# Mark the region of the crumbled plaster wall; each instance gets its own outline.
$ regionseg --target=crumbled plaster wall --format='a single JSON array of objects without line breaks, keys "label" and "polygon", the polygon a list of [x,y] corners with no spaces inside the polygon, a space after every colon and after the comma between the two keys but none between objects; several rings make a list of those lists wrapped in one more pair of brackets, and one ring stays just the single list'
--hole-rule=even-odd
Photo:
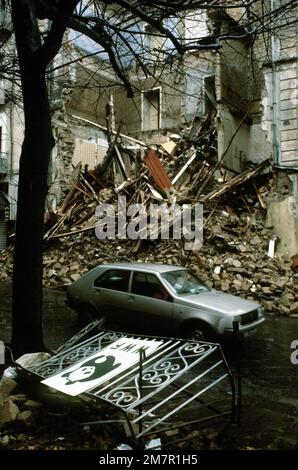
[{"label": "crumbled plaster wall", "polygon": [[277,248],[277,252],[291,256],[295,255],[298,251],[298,173],[287,173],[283,171],[277,171],[274,179],[275,183],[274,191],[272,191],[270,199],[268,202],[267,219],[267,226],[272,226],[278,239]]},{"label": "crumbled plaster wall", "polygon": [[[205,110],[204,103],[204,95],[203,90],[205,77],[213,76],[215,72],[214,63],[214,52],[203,53],[198,54],[189,54],[184,57],[183,61],[176,62],[163,71],[163,74],[160,76],[160,71],[155,71],[156,76],[160,78],[160,84],[152,77],[145,78],[141,73],[137,74],[132,70],[130,78],[135,88],[135,95],[133,99],[127,99],[123,88],[119,87],[113,90],[115,110],[116,127],[121,125],[121,132],[132,136],[138,139],[150,142],[163,142],[167,140],[169,134],[182,132],[195,118],[202,116]],[[153,88],[160,88],[161,92],[161,121],[160,129],[155,129],[144,131],[142,126],[143,114],[142,91],[147,91]]]},{"label": "crumbled plaster wall", "polygon": [[215,61],[216,53],[212,51],[204,52],[187,54],[183,61],[184,75],[184,94],[182,98],[181,117],[181,121],[186,125],[192,123],[195,119],[200,117],[204,114],[206,109],[205,102],[206,98],[205,93],[205,88],[204,78],[215,76]]},{"label": "crumbled plaster wall", "polygon": [[73,166],[76,143],[96,141],[96,153],[102,153],[98,139],[102,137],[101,133],[95,137],[93,131],[87,130],[83,123],[79,124],[70,116],[73,114],[105,126],[105,106],[109,99],[110,85],[115,82],[110,70],[106,70],[107,66],[92,58],[83,63],[77,62],[72,70],[68,70],[68,80],[65,79],[67,72],[66,70],[63,80],[56,80],[53,85],[51,101],[52,107],[52,124],[56,145],[53,149],[48,179],[49,188],[47,202],[47,209],[55,211],[61,200],[64,196],[72,181]]},{"label": "crumbled plaster wall", "polygon": [[109,143],[108,144],[107,134],[97,127],[81,119],[69,116],[69,124],[73,134],[75,137],[75,146],[73,156],[73,164],[76,165],[81,162],[82,166],[87,165],[90,170],[94,169],[99,163],[101,163],[108,149]]},{"label": "crumbled plaster wall", "polygon": [[[183,78],[174,68],[171,73],[166,74],[161,78],[162,84],[157,84],[155,78],[151,77],[147,78],[143,77],[138,77],[132,73],[131,78],[135,88],[135,94],[132,100],[127,98],[123,87],[119,87],[113,91],[114,99],[116,128],[121,128],[121,132],[139,139],[149,141],[161,141],[166,140],[167,131],[174,131],[181,123],[181,114],[182,94],[184,85]],[[142,91],[148,91],[159,87],[161,93],[160,108],[161,118],[160,125],[160,129],[154,129],[144,132],[143,129],[143,101]]]},{"label": "crumbled plaster wall", "polygon": [[106,125],[106,105],[109,100],[110,93],[113,92],[114,86],[117,81],[113,75],[112,71],[108,72],[100,67],[105,65],[95,60],[93,62],[84,64],[85,65],[76,64],[76,80],[72,84],[73,90],[70,98],[66,105],[67,112],[78,115],[83,118],[88,119],[104,126]]},{"label": "crumbled plaster wall", "polygon": [[248,163],[258,163],[272,156],[272,146],[267,137],[267,129],[262,126],[262,94],[267,94],[264,90],[265,80],[261,69],[252,52],[250,44],[243,41],[226,41],[217,63],[216,86],[216,92],[218,107],[217,119],[218,125],[218,149],[219,157],[226,151],[224,162],[227,168],[236,172],[242,172]]},{"label": "crumbled plaster wall", "polygon": [[54,110],[52,114],[52,126],[56,145],[52,152],[51,160],[49,169],[48,180],[49,187],[47,201],[47,210],[55,211],[65,193],[69,188],[69,184],[71,180],[73,171],[72,160],[75,143],[75,137],[71,129],[69,121],[69,117],[64,106],[69,100],[73,89],[69,86],[64,86],[62,94],[62,106],[58,109]]}]

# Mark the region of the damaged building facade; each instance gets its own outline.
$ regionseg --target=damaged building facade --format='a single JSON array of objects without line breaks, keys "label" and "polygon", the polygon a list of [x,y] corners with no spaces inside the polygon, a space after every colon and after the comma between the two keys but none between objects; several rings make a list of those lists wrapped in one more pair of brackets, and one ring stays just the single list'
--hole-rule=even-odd
[{"label": "damaged building facade", "polygon": [[[19,164],[19,159],[23,137],[24,128],[23,123],[22,114],[18,108],[14,105],[12,97],[16,95],[16,86],[14,81],[9,82],[3,78],[0,73],[0,201],[0,249],[5,249],[8,230],[8,226],[9,220],[15,220],[16,216],[16,207],[18,180]],[[0,58],[0,69],[5,68],[7,63],[11,58],[10,53],[13,50],[14,46],[10,38],[12,31],[12,25],[10,16],[7,12],[2,1],[0,8],[0,41],[3,45],[7,40],[7,48],[5,52],[1,51]]]},{"label": "damaged building facade", "polygon": [[[298,178],[298,48],[298,6],[293,10],[282,14],[263,37],[258,39],[255,49],[257,59],[261,63],[265,80],[265,85],[263,89],[262,106],[262,127],[265,131],[269,142],[272,155],[274,174],[274,189],[268,209],[268,225],[273,225],[278,238],[281,251],[293,255],[298,252],[298,192],[297,188]],[[267,13],[286,4],[284,0],[273,0],[266,2]]]},{"label": "damaged building facade", "polygon": [[[56,146],[53,151],[49,173],[49,190],[47,210],[55,212],[72,179],[73,169],[78,164],[93,169],[102,161],[109,145],[106,127],[151,145],[169,142],[175,134],[185,137],[195,122],[200,123],[208,113],[213,120],[216,133],[212,144],[229,178],[271,157],[273,163],[274,185],[271,198],[268,202],[268,224],[273,226],[279,241],[277,249],[292,256],[298,252],[297,176],[298,108],[298,67],[297,63],[298,25],[285,15],[273,23],[274,27],[256,41],[254,34],[247,34],[246,24],[250,22],[247,12],[240,8],[221,9],[193,13],[177,25],[181,37],[206,38],[206,44],[210,44],[214,30],[223,37],[232,27],[242,31],[243,39],[222,39],[220,48],[189,52],[182,58],[169,53],[169,43],[148,25],[142,24],[143,37],[139,36],[134,46],[145,64],[143,68],[133,54],[124,61],[125,71],[134,88],[134,98],[126,98],[126,92],[104,54],[91,56],[93,45],[70,33],[60,53],[54,61],[50,71],[49,89]],[[1,145],[0,190],[6,194],[10,203],[10,219],[15,220],[18,171],[18,162],[23,132],[22,112],[8,101],[0,105]],[[271,0],[262,4],[268,12],[284,2],[280,0]],[[7,155],[6,166],[2,163]]]}]

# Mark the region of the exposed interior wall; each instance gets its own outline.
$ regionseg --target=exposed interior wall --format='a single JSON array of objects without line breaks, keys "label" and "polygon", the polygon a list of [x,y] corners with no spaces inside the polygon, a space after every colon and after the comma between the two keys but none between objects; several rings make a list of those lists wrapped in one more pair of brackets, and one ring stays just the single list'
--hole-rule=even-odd
[{"label": "exposed interior wall", "polygon": [[187,125],[200,118],[208,109],[209,102],[205,92],[208,91],[215,96],[215,82],[213,85],[213,89],[208,89],[208,78],[211,83],[211,76],[214,80],[215,72],[216,53],[214,51],[203,52],[186,55],[183,63],[185,78],[184,93],[182,102],[181,117],[182,122]]},{"label": "exposed interior wall", "polygon": [[[226,168],[235,172],[242,172],[244,169],[248,158],[247,153],[249,147],[250,133],[250,125],[244,122],[243,123],[238,131],[236,136],[233,140],[227,153],[224,159],[224,165]],[[222,106],[219,110],[217,117],[218,147],[219,158],[225,152],[241,121],[239,117],[232,115],[226,107]]]},{"label": "exposed interior wall", "polygon": [[111,69],[106,67],[107,65],[98,61],[84,60],[83,64],[76,64],[75,75],[75,80],[72,80],[72,91],[71,96],[66,105],[67,112],[78,115],[83,118],[88,119],[104,126],[106,125],[106,105],[109,100],[110,93],[112,93],[117,84],[117,80]]},{"label": "exposed interior wall", "polygon": [[252,52],[250,43],[246,41],[231,41],[224,41],[223,49],[217,63],[216,86],[218,134],[218,149],[219,159],[225,152],[224,163],[226,168],[235,172],[242,172],[250,162],[258,163],[270,157],[272,152],[271,145],[267,138],[266,130],[262,125],[261,115],[262,91],[264,84],[264,77],[257,61]]},{"label": "exposed interior wall", "polygon": [[72,162],[74,166],[81,162],[82,166],[87,165],[89,169],[94,169],[103,159],[109,146],[106,134],[98,128],[87,124],[83,121],[71,119],[71,128],[72,132],[75,137],[75,144]]},{"label": "exposed interior wall", "polygon": [[62,109],[55,112],[53,118],[53,129],[56,141],[56,145],[52,152],[48,178],[49,188],[47,200],[47,210],[51,211],[55,211],[64,195],[73,179],[73,173],[74,167],[80,163],[83,169],[86,164],[89,169],[94,169],[102,160],[108,148],[108,143],[104,132],[92,125],[85,123],[84,120],[75,119],[68,113]]},{"label": "exposed interior wall", "polygon": [[[135,95],[133,99],[128,99],[123,88],[119,87],[114,91],[114,98],[116,129],[120,127],[123,133],[148,142],[162,142],[166,140],[167,132],[175,130],[181,125],[181,118],[182,98],[184,84],[183,79],[174,69],[171,74],[168,70],[161,78],[161,83],[156,83],[156,79],[153,77],[146,78],[143,76],[138,77],[135,73],[131,72],[131,79],[134,85]],[[159,101],[153,96],[149,104],[150,90],[155,91],[155,94],[159,93]],[[148,120],[148,112],[152,117]],[[155,73],[159,76],[159,70]]]},{"label": "exposed interior wall", "polygon": [[[47,202],[47,209],[55,211],[67,191],[72,180],[74,166],[80,162],[82,166],[87,165],[90,170],[102,159],[106,151],[106,142],[101,131],[85,124],[84,121],[79,121],[72,118],[72,114],[102,125],[106,126],[106,111],[105,106],[109,99],[110,85],[115,82],[115,78],[107,64],[101,62],[94,58],[87,58],[83,62],[79,61],[72,66],[71,70],[66,67],[62,81],[54,77],[50,98],[52,110],[52,122],[56,145],[52,152],[48,178],[49,188]],[[58,56],[55,61],[63,60],[67,63],[67,57],[63,59]]]}]

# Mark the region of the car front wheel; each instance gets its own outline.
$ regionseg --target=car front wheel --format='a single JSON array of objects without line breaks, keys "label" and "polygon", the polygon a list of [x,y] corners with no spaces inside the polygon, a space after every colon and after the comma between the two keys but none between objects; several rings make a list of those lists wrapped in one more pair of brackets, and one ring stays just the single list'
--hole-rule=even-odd
[{"label": "car front wheel", "polygon": [[185,330],[185,334],[184,336],[188,339],[196,341],[205,341],[212,340],[212,333],[211,328],[207,325],[203,323],[197,322],[195,322],[185,326],[184,332]]}]

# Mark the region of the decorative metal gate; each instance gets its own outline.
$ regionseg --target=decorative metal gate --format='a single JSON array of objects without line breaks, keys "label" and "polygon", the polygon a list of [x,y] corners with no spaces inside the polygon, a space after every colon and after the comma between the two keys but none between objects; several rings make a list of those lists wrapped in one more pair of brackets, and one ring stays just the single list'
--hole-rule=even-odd
[{"label": "decorative metal gate", "polygon": [[[224,425],[237,417],[236,393],[232,375],[219,344],[167,338],[156,338],[132,335],[104,330],[90,337],[94,330],[98,331],[99,322],[95,321],[58,349],[57,355],[53,356],[41,364],[31,367],[25,372],[39,377],[41,382],[65,393],[87,399],[98,407],[103,404],[120,412],[119,422],[126,420],[130,436],[136,448],[141,448],[148,436],[177,428],[189,429],[211,420],[223,420]],[[91,363],[96,366],[96,362],[106,367],[108,362],[113,363],[111,370],[105,369],[105,375],[88,378],[79,375],[89,371]],[[134,347],[138,344],[151,346],[150,354],[146,354],[146,347]],[[137,360],[129,363],[132,353],[137,353]],[[111,359],[111,351],[118,350],[114,362]],[[88,424],[102,424],[103,419]],[[124,364],[121,364],[122,353],[124,357]]]}]

